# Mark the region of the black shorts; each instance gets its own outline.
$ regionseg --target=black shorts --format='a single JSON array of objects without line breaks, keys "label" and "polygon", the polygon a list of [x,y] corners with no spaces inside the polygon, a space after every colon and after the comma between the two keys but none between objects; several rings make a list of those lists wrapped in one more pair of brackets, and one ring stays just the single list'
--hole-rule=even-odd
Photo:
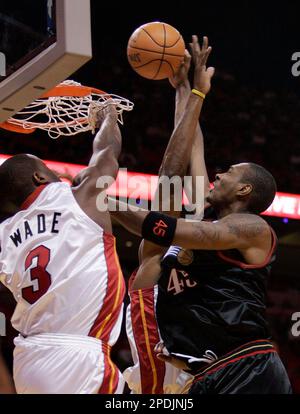
[{"label": "black shorts", "polygon": [[269,341],[261,340],[249,343],[231,352],[201,371],[196,374],[192,385],[188,394],[291,394],[292,391],[289,379],[285,369],[273,345]]}]

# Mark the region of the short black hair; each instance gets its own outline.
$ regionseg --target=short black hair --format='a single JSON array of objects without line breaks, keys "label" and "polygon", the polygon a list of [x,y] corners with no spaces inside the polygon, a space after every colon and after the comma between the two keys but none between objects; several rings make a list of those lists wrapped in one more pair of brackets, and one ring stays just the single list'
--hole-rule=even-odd
[{"label": "short black hair", "polygon": [[33,175],[35,171],[37,171],[38,167],[36,159],[25,154],[18,154],[6,160],[0,167],[0,196],[3,202],[10,203],[17,205],[21,205],[26,198],[33,190]]},{"label": "short black hair", "polygon": [[257,164],[253,163],[247,163],[247,167],[246,167],[242,177],[241,181],[246,184],[251,184],[253,189],[250,195],[248,202],[248,206],[249,211],[255,214],[259,214],[265,211],[272,203],[275,197],[276,192],[277,188],[276,182],[272,174],[263,167]]}]

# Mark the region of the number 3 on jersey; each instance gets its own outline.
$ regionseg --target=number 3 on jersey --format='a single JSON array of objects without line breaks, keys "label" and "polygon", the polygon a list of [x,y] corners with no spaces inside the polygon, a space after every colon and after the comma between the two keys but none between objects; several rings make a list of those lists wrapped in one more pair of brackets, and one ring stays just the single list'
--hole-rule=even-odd
[{"label": "number 3 on jersey", "polygon": [[27,271],[33,263],[34,259],[36,259],[36,265],[30,269],[30,279],[37,282],[37,288],[34,289],[33,285],[26,287],[22,289],[22,296],[28,303],[32,304],[36,302],[40,297],[46,293],[49,288],[51,284],[51,275],[47,272],[46,268],[49,263],[50,259],[50,250],[46,247],[41,245],[31,251],[26,258],[25,263],[25,271]]},{"label": "number 3 on jersey", "polygon": [[173,292],[173,295],[176,295],[184,291],[185,287],[191,288],[196,286],[197,282],[191,280],[188,273],[183,271],[176,271],[174,268],[171,272],[169,279],[168,286],[168,292]]}]

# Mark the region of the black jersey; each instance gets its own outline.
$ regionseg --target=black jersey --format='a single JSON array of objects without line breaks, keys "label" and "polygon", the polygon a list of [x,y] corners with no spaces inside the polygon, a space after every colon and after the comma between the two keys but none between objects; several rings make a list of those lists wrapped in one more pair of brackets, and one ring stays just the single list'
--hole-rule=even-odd
[{"label": "black jersey", "polygon": [[172,246],[162,260],[162,267],[156,311],[158,324],[162,338],[169,352],[184,354],[200,358],[206,355],[210,359],[210,353],[214,353],[217,358],[246,343],[255,340],[269,338],[270,336],[265,314],[266,306],[266,283],[274,260],[277,241],[275,234],[272,229],[272,247],[266,261],[259,266],[245,264],[241,254],[236,250],[217,251],[197,250],[185,252],[178,248]]}]

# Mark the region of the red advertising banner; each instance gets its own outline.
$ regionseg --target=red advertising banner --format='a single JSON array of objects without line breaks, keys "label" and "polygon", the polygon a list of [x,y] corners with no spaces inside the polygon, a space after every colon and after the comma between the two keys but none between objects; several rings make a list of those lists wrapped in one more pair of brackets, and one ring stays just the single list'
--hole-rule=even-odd
[{"label": "red advertising banner", "polygon": [[[154,175],[131,172],[120,169],[116,182],[108,189],[108,194],[128,198],[138,197],[145,200],[151,200],[153,197],[158,177]],[[276,196],[274,201],[267,211],[263,213],[264,215],[287,218],[300,219],[300,195],[277,192]],[[48,167],[53,170],[68,177],[73,177],[86,166],[82,165],[50,161],[45,161]],[[0,164],[10,157],[0,153]],[[184,203],[188,203],[186,197],[184,197]]]}]

